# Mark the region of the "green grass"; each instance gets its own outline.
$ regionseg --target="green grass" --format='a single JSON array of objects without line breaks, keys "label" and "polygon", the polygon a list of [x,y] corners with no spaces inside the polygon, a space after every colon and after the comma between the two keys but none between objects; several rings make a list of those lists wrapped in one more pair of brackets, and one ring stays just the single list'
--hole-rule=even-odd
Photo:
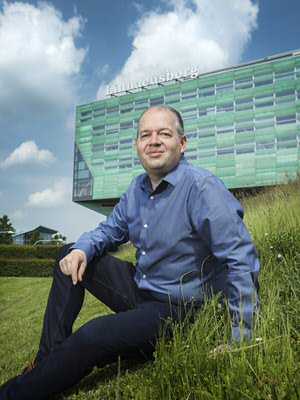
[{"label": "green grass", "polygon": [[[300,179],[287,185],[264,191],[255,196],[242,199],[246,214],[246,223],[256,244],[262,266],[260,277],[261,288],[260,292],[261,310],[251,342],[239,344],[231,350],[221,354],[212,355],[209,351],[219,344],[226,343],[229,337],[230,330],[227,316],[219,307],[216,299],[206,303],[193,326],[173,326],[174,336],[172,340],[162,339],[157,346],[154,360],[143,364],[124,362],[101,369],[94,369],[93,373],[73,388],[56,398],[80,400],[85,399],[185,400],[212,399],[228,400],[253,399],[271,400],[284,399],[300,399],[300,208]],[[1,383],[19,372],[25,362],[33,357],[37,349],[43,314],[51,282],[50,278],[0,278],[0,363]],[[76,321],[75,329],[95,316],[109,312],[110,311],[87,293],[83,309]],[[119,254],[120,258],[133,260],[133,247],[126,245]]]}]

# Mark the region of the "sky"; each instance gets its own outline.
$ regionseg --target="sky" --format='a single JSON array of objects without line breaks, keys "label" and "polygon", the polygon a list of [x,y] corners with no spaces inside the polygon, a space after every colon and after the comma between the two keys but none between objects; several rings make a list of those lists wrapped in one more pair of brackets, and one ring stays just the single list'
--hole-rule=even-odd
[{"label": "sky", "polygon": [[95,228],[105,217],[72,201],[73,158],[75,135],[75,120],[76,106],[106,98],[106,85],[124,84],[157,76],[169,70],[174,72],[197,66],[199,74],[236,65],[300,48],[300,0],[98,0],[0,1],[0,216],[7,215],[17,232],[31,230],[40,225],[56,230],[67,237],[67,241],[75,241],[81,233]]}]

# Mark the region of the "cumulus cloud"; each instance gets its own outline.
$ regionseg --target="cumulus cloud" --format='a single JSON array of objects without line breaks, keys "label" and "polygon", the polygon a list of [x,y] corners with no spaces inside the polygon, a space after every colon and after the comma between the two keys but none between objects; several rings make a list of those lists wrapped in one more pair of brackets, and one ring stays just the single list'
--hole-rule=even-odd
[{"label": "cumulus cloud", "polygon": [[53,187],[46,188],[42,191],[30,194],[28,197],[28,200],[26,204],[27,207],[32,207],[47,208],[57,206],[64,204],[70,195],[71,190],[72,186],[72,181],[68,178],[63,178],[54,183]]},{"label": "cumulus cloud", "polygon": [[119,74],[110,82],[102,82],[97,93],[98,100],[106,96],[106,85],[125,85],[131,82],[141,81],[148,78],[162,74],[169,70],[174,72],[198,66],[198,73],[203,73],[236,64],[240,61],[244,49],[251,38],[251,33],[256,27],[257,22],[258,6],[249,0],[165,0],[171,11],[163,12],[158,10],[144,13],[138,21],[132,30],[133,40],[131,53]]},{"label": "cumulus cloud", "polygon": [[22,113],[23,119],[29,111],[36,114],[62,111],[66,110],[75,95],[74,84],[74,77],[78,75],[86,53],[85,49],[76,47],[75,40],[80,34],[84,21],[81,16],[75,16],[67,21],[64,20],[62,14],[50,4],[45,2],[39,2],[37,6],[22,2],[10,2],[4,1],[0,17],[0,117],[6,119]]},{"label": "cumulus cloud", "polygon": [[28,215],[27,213],[22,210],[18,210],[14,212],[11,216],[12,220],[21,220],[27,217]]},{"label": "cumulus cloud", "polygon": [[0,163],[0,168],[7,168],[16,165],[24,164],[33,163],[41,165],[46,166],[53,163],[56,159],[54,155],[50,151],[43,149],[39,149],[37,145],[32,139],[23,143],[10,154],[5,160]]}]

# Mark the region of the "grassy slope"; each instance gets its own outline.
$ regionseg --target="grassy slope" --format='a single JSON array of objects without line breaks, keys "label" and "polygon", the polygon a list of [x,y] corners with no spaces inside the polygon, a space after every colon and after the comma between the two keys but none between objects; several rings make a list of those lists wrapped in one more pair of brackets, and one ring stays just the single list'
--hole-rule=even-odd
[{"label": "grassy slope", "polygon": [[[275,399],[300,399],[300,323],[299,319],[300,303],[300,244],[300,181],[292,184],[262,193],[252,198],[241,199],[246,211],[246,223],[254,239],[260,256],[262,267],[260,278],[261,288],[260,297],[262,305],[261,315],[252,342],[242,344],[230,352],[211,357],[208,350],[227,340],[229,331],[227,319],[214,301],[207,304],[193,327],[184,330],[180,327],[174,327],[174,338],[172,343],[163,340],[158,344],[155,361],[136,366],[129,363],[122,363],[120,368],[116,365],[95,371],[68,393],[57,397],[69,399],[134,399],[138,400],[185,399]],[[0,363],[1,383],[18,372],[23,364],[33,356],[37,347],[43,313],[51,281],[47,278],[0,278]],[[76,322],[75,329],[89,319],[108,310],[88,294],[86,298],[83,310]],[[132,250],[126,246],[121,253],[122,258],[133,258]],[[254,339],[262,338],[261,342]]]}]

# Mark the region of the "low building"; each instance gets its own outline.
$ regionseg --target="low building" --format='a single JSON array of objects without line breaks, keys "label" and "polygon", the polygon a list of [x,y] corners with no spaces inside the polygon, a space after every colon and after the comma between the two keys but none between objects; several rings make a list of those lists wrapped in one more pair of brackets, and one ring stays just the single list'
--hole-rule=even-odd
[{"label": "low building", "polygon": [[27,231],[21,232],[17,232],[13,234],[12,235],[13,244],[29,244],[32,236],[34,232],[38,231],[39,235],[39,241],[42,243],[46,243],[51,241],[53,236],[54,235],[58,233],[58,231],[43,226],[39,226],[34,229]]}]

